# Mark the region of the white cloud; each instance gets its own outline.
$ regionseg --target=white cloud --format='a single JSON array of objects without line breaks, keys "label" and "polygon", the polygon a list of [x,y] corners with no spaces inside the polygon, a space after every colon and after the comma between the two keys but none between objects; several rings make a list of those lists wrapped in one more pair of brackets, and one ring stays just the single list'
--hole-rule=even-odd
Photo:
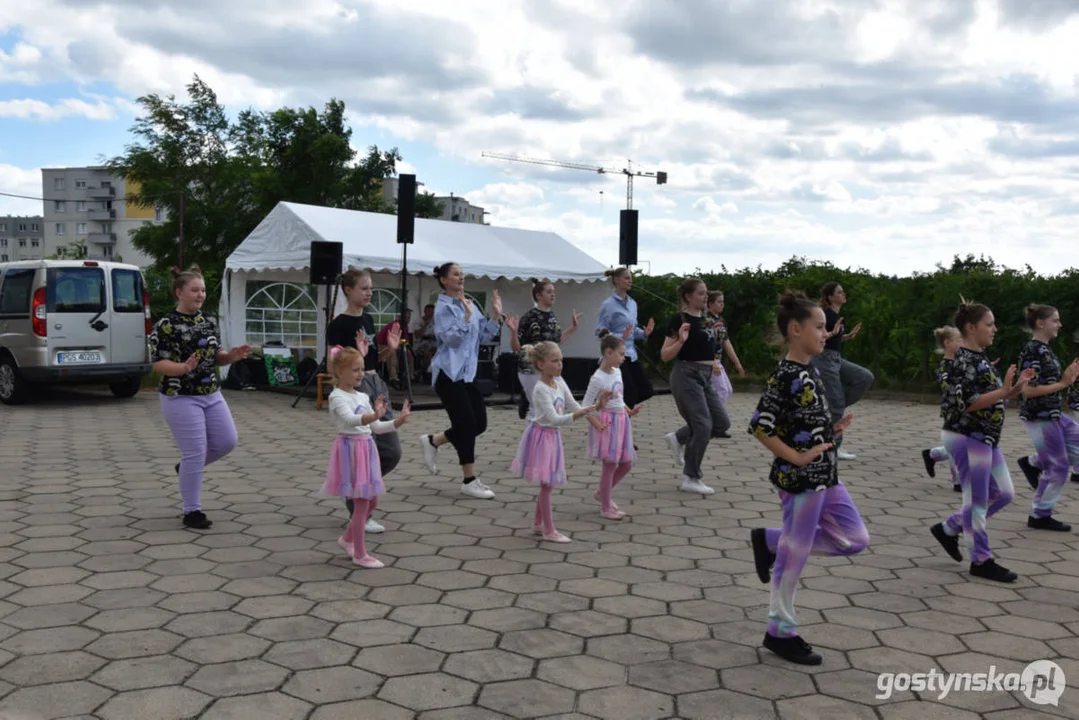
[{"label": "white cloud", "polygon": [[[25,196],[29,198],[42,197],[42,183],[40,170],[34,169],[25,169],[6,164],[0,163],[0,187],[6,193]],[[23,198],[15,198],[0,194],[0,215],[43,215],[43,201]]]},{"label": "white cloud", "polygon": [[50,121],[73,116],[79,116],[91,120],[112,120],[116,115],[116,110],[110,103],[99,101],[91,103],[80,99],[68,98],[56,102],[50,103],[35,99],[0,100],[0,118],[11,118]]}]

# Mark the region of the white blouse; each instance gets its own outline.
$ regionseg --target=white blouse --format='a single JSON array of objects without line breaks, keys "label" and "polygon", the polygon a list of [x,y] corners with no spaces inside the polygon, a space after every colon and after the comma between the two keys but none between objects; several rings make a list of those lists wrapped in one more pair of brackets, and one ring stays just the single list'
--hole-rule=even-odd
[{"label": "white blouse", "polygon": [[542,380],[537,383],[532,393],[531,403],[533,410],[531,420],[542,427],[557,427],[573,422],[573,413],[582,408],[573,397],[571,390],[561,377],[555,377],[555,388],[546,385]]},{"label": "white blouse", "polygon": [[337,434],[358,435],[383,434],[395,431],[394,421],[378,420],[367,425],[362,425],[362,416],[374,412],[371,401],[366,393],[338,388],[332,391],[329,397],[329,411]]},{"label": "white blouse", "polygon": [[605,404],[604,409],[611,410],[624,410],[624,387],[620,368],[613,368],[612,372],[608,373],[598,368],[591,378],[584,397],[583,403],[586,407],[595,404],[603,392],[607,391],[612,392]]}]

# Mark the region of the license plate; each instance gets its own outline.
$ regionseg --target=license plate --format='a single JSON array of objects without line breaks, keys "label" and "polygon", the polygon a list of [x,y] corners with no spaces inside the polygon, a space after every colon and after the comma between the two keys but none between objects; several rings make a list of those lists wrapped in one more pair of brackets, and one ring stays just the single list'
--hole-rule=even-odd
[{"label": "license plate", "polygon": [[74,351],[68,352],[58,353],[57,358],[58,364],[70,365],[79,364],[93,364],[102,362],[102,354],[98,351]]}]

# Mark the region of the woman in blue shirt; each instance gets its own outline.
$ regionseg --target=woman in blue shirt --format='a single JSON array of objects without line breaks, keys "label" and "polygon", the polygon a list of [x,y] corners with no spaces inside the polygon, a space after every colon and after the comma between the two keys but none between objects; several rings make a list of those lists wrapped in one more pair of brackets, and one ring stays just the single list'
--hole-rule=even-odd
[{"label": "woman in blue shirt", "polygon": [[494,492],[474,475],[475,439],[487,429],[486,402],[475,383],[480,346],[494,338],[499,333],[502,314],[501,299],[497,290],[493,290],[491,304],[494,317],[487,319],[464,294],[464,273],[456,263],[446,263],[435,268],[434,272],[442,289],[435,306],[434,327],[437,349],[430,365],[433,386],[449,416],[451,427],[438,435],[420,435],[420,441],[426,466],[433,475],[437,472],[437,449],[448,442],[455,447],[463,473],[462,494],[482,499],[494,498]]},{"label": "woman in blue shirt", "polygon": [[656,322],[651,318],[644,329],[638,326],[637,303],[627,294],[632,286],[632,275],[625,266],[606,271],[607,276],[612,278],[614,292],[600,307],[596,334],[599,338],[609,333],[621,336],[626,342],[625,360],[621,368],[624,387],[624,404],[631,409],[654,395],[654,390],[643,368],[639,362],[635,341],[647,338],[653,331]]}]

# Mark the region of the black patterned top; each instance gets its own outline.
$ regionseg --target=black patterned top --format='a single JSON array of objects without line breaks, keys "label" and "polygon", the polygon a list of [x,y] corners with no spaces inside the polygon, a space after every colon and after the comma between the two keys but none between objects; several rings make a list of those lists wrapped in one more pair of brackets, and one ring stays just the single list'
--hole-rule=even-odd
[{"label": "black patterned top", "polygon": [[943,430],[961,434],[993,447],[998,445],[1004,420],[1005,404],[1003,400],[975,412],[967,412],[966,408],[972,405],[983,395],[1002,388],[1002,380],[984,352],[976,352],[961,347],[957,352],[948,375],[942,403]]},{"label": "black patterned top", "polygon": [[[749,432],[758,438],[777,437],[798,452],[806,451],[822,443],[834,443],[835,437],[833,425],[821,378],[815,367],[784,359],[770,376],[750,423]],[[818,459],[803,467],[794,466],[777,456],[773,462],[769,478],[776,487],[792,494],[832,487],[838,483],[836,449],[832,448],[823,453]]]},{"label": "black patterned top", "polygon": [[948,378],[954,360],[943,358],[938,366],[936,373],[936,380],[942,394],[941,411],[940,410],[941,417],[945,417],[946,408],[946,404],[943,399],[946,394]]},{"label": "black patterned top", "polygon": [[713,327],[720,326],[715,331],[715,340],[716,344],[715,353],[715,359],[721,362],[726,342],[729,338],[729,334],[727,326],[721,316],[717,316],[710,313],[706,313],[707,322]]},{"label": "black patterned top", "polygon": [[[1017,368],[1019,373],[1028,368],[1034,369],[1035,377],[1029,382],[1028,387],[1057,384],[1062,376],[1062,369],[1059,360],[1048,344],[1032,338],[1024,347],[1020,354]],[[1062,399],[1059,392],[1040,396],[1035,398],[1024,398],[1020,406],[1020,418],[1025,421],[1055,420],[1061,417]]]},{"label": "black patterned top", "polygon": [[189,316],[174,309],[158,321],[149,338],[152,362],[167,360],[184,364],[192,354],[198,354],[198,365],[194,371],[178,377],[162,377],[159,389],[162,394],[173,396],[203,396],[213,394],[219,390],[216,371],[216,354],[220,348],[217,326],[215,322],[201,312]]},{"label": "black patterned top", "polygon": [[[518,341],[522,348],[527,345],[531,345],[545,341],[550,341],[560,345],[563,332],[558,320],[553,311],[549,310],[545,311],[535,306],[520,317],[518,329]],[[519,370],[524,373],[535,373],[534,367],[526,361],[522,352],[519,358]]]},{"label": "black patterned top", "polygon": [[1069,388],[1068,395],[1068,399],[1069,407],[1073,410],[1079,411],[1079,379]]}]

